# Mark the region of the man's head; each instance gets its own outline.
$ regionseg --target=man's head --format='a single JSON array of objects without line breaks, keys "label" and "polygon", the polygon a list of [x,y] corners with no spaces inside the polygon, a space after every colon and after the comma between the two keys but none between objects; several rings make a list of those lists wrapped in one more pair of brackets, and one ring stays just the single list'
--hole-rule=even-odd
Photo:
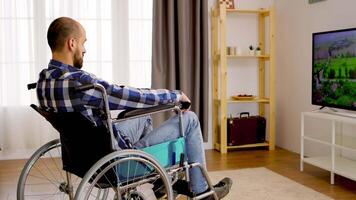
[{"label": "man's head", "polygon": [[66,17],[61,17],[54,20],[50,25],[47,34],[47,40],[52,52],[53,57],[65,58],[67,62],[75,67],[80,69],[82,67],[84,54],[86,51],[84,45],[86,38],[86,33],[84,29],[80,23],[70,18]]}]

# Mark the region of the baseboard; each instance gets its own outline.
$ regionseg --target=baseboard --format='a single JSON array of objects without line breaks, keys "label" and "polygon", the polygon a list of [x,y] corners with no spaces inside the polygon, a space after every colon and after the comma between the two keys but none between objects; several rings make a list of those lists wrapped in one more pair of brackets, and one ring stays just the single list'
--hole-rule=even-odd
[{"label": "baseboard", "polygon": [[4,150],[0,151],[0,160],[8,160],[23,159],[27,159],[37,150],[35,149],[22,149],[20,150]]}]

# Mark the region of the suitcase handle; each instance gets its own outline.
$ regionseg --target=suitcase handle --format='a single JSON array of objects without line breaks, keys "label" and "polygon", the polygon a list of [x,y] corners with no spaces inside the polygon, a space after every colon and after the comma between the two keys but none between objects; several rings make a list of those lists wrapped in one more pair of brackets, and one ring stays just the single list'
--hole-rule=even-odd
[{"label": "suitcase handle", "polygon": [[248,118],[250,115],[250,113],[248,112],[241,112],[240,114],[240,118],[244,117],[243,116],[243,115],[247,115]]}]

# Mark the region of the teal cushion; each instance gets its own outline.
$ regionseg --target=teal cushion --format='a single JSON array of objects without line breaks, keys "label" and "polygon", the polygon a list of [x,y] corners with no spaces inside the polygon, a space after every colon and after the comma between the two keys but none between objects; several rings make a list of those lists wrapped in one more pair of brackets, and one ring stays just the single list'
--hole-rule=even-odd
[{"label": "teal cushion", "polygon": [[[175,140],[166,142],[151,146],[140,149],[143,151],[153,156],[159,163],[163,168],[169,167],[180,163],[181,154],[184,154],[184,148],[185,142],[183,137],[182,137]],[[153,169],[152,167],[148,167],[136,161],[126,161],[128,162],[123,162],[117,167],[117,171],[118,179],[122,182],[128,181],[149,174]]]},{"label": "teal cushion", "polygon": [[184,146],[185,144],[184,137],[182,137],[175,140],[166,142],[152,146],[147,147],[142,149],[143,151],[148,153],[154,157],[160,164],[164,168],[172,166],[179,163],[181,154],[184,153]]}]

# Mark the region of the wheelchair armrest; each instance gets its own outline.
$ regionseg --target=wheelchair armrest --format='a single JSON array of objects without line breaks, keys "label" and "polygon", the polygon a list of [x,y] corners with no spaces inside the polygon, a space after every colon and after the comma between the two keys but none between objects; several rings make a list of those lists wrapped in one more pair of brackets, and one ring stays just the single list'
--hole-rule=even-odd
[{"label": "wheelchair armrest", "polygon": [[154,107],[145,108],[131,109],[123,111],[118,115],[117,119],[124,119],[139,116],[150,114],[152,114],[163,111],[171,110],[175,108],[175,104],[161,104],[163,105],[152,106]]},{"label": "wheelchair armrest", "polygon": [[[88,84],[84,85],[78,86],[75,88],[75,91],[79,92],[82,91],[88,90],[93,88],[96,86],[93,84]],[[37,87],[37,83],[36,82],[34,83],[27,84],[27,88],[28,90],[35,89]]]}]

